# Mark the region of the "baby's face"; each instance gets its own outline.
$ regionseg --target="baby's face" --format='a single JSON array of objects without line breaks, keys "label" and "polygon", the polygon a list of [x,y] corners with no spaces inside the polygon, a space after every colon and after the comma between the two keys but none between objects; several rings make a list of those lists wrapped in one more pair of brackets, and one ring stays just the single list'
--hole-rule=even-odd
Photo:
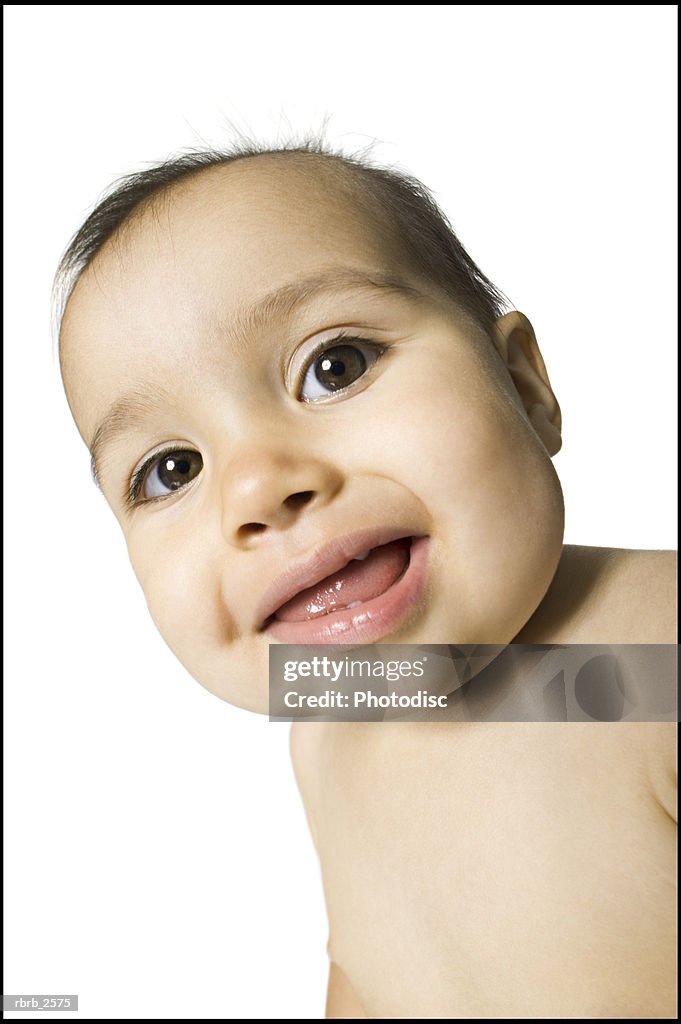
[{"label": "baby's face", "polygon": [[562,495],[553,466],[491,341],[405,264],[390,237],[322,173],[314,176],[280,160],[260,158],[201,173],[107,244],[73,290],[62,328],[62,367],[71,409],[86,444],[96,441],[97,468],[103,491],[124,532],[131,561],[154,621],[168,645],[195,679],[222,699],[266,713],[270,643],[505,643],[511,641],[542,600],[560,558],[563,529]]}]

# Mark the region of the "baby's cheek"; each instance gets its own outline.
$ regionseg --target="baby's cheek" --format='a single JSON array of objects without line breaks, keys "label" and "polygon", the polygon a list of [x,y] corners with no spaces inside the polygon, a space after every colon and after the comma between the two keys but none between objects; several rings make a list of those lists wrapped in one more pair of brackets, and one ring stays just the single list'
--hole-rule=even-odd
[{"label": "baby's cheek", "polygon": [[190,542],[183,543],[176,535],[166,536],[164,531],[160,530],[152,536],[150,531],[128,543],[131,562],[144,594],[152,620],[170,649],[192,674],[216,646],[229,640],[234,628],[233,620],[221,601],[219,577],[211,560]]},{"label": "baby's cheek", "polygon": [[[382,435],[374,438],[406,482],[410,482],[415,492],[427,498],[430,512],[436,516],[450,516],[456,509],[467,508],[480,497],[482,509],[494,513],[499,501],[508,502],[509,481],[514,479],[514,467],[527,460],[527,425],[518,409],[502,391],[494,392],[490,383],[485,388],[468,367],[462,366],[459,374],[437,376],[433,371],[424,374],[414,373],[382,417],[377,415],[374,422],[386,425]],[[490,506],[492,497],[498,500]]]}]

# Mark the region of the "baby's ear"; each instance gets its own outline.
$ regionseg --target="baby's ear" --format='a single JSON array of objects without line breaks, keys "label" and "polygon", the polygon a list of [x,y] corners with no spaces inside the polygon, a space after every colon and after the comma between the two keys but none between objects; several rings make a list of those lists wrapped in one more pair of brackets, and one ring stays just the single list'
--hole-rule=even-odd
[{"label": "baby's ear", "polygon": [[512,311],[500,317],[494,324],[492,339],[497,350],[506,366],[531,423],[551,457],[561,449],[561,413],[559,405],[551,387],[545,365],[538,346],[532,325],[525,315],[517,311]]}]

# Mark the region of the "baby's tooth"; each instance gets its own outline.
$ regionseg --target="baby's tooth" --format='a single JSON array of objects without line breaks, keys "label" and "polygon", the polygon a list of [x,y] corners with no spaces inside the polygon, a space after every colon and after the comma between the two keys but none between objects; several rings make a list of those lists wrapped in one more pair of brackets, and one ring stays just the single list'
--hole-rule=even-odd
[{"label": "baby's tooth", "polygon": [[359,561],[364,561],[369,555],[371,551],[371,549],[369,549],[369,550],[362,554],[358,556],[356,556],[354,560]]},{"label": "baby's tooth", "polygon": [[354,608],[359,606],[362,602],[358,600],[347,605],[346,608],[349,609],[354,609]]}]

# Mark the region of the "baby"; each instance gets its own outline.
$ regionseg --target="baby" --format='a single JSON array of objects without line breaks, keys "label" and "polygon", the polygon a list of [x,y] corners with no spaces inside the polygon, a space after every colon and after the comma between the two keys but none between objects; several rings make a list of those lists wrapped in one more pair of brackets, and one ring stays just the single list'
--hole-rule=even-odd
[{"label": "baby", "polygon": [[[533,644],[674,644],[675,553],[563,545],[564,504],[552,458],[561,446],[561,415],[530,321],[518,311],[504,312],[503,297],[470,259],[427,191],[413,178],[310,146],[186,155],[123,180],[102,200],[72,241],[62,262],[61,370],[70,408],[92,458],[93,473],[121,527],[153,620],[172,651],[198,682],[234,706],[268,712],[268,646],[278,643]],[[670,722],[296,722],[290,727],[293,763],[322,872],[329,921],[327,1017],[675,1017],[676,729]],[[342,604],[327,597],[356,558],[351,599]]]}]

